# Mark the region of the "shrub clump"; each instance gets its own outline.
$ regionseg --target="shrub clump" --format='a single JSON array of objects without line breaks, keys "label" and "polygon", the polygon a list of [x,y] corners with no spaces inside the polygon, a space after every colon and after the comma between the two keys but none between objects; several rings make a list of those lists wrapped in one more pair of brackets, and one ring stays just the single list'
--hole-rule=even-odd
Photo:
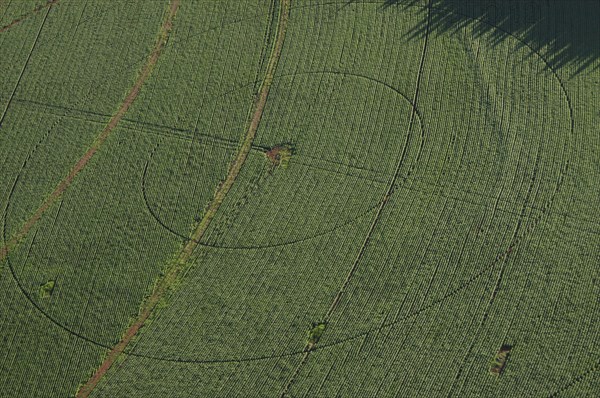
[{"label": "shrub clump", "polygon": [[322,336],[325,331],[327,326],[326,323],[320,322],[322,323],[313,323],[312,327],[307,333],[307,349],[309,350],[313,348],[318,342]]},{"label": "shrub clump", "polygon": [[265,153],[266,156],[273,166],[276,167],[280,166],[284,168],[284,169],[288,167],[291,158],[294,152],[293,146],[288,144],[283,144],[281,145],[277,145],[275,146]]},{"label": "shrub clump", "polygon": [[54,280],[50,280],[44,284],[41,285],[40,288],[39,292],[40,298],[45,299],[51,297],[53,291],[55,286],[55,282]]},{"label": "shrub clump", "polygon": [[505,367],[508,356],[512,348],[512,346],[504,344],[500,349],[492,362],[490,369],[490,373],[494,375],[500,375]]}]

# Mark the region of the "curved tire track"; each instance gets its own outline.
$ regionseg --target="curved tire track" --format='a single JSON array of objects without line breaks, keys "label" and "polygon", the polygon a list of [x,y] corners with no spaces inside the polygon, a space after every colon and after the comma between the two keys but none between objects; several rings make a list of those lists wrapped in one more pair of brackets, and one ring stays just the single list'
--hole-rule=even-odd
[{"label": "curved tire track", "polygon": [[45,4],[41,4],[37,6],[29,13],[23,15],[4,26],[0,27],[0,34],[5,32],[24,21],[37,14],[45,8],[49,9],[54,6],[58,4],[60,0],[48,0]]},{"label": "curved tire track", "polygon": [[[0,248],[0,263],[4,260],[12,249],[26,236],[31,229],[41,218],[44,214],[70,186],[78,174],[87,166],[89,162],[111,134],[135,100],[139,94],[143,85],[149,76],[160,55],[165,44],[172,26],[172,19],[173,15],[169,12],[168,17],[162,27],[157,41],[148,58],[147,62],[141,71],[134,84],[116,113],[111,119],[107,125],[97,137],[88,151],[82,156],[64,179],[60,182],[49,196],[13,237]],[[178,4],[178,0],[174,0],[174,4]]]},{"label": "curved tire track", "polygon": [[[325,324],[329,322],[333,314],[337,308],[353,277],[362,259],[381,216],[390,196],[394,193],[396,181],[406,156],[406,151],[410,141],[412,130],[417,113],[417,107],[421,82],[428,45],[431,22],[431,7],[433,0],[429,0],[426,27],[422,52],[416,80],[414,96],[412,102],[412,109],[407,134],[407,138],[404,148],[386,192],[379,206],[364,240],[354,261],[346,277],[333,300],[329,308],[321,321]],[[296,381],[302,369],[309,359],[311,352],[317,344],[308,341],[304,349],[305,353],[303,354],[302,359],[283,388],[280,394],[280,398],[284,398],[288,393],[289,390]],[[419,148],[419,158],[422,149],[422,145]]]},{"label": "curved tire track", "polygon": [[[515,248],[534,228],[530,226],[539,224],[544,214],[551,209],[554,200],[560,191],[568,172],[571,151],[567,151],[567,158],[562,167],[561,172],[557,180],[553,194],[543,207],[544,211],[539,214],[522,236],[509,244],[506,250],[497,255],[491,263],[472,276],[467,280],[441,297],[404,316],[371,328],[334,341],[316,346],[310,352],[328,349],[353,340],[359,339],[414,318],[442,304],[467,290],[475,282],[492,269],[501,261],[505,260]],[[193,364],[230,363],[248,362],[272,359],[277,359],[297,355],[304,355],[305,349],[273,355],[241,358],[202,360],[174,358],[168,358],[142,354],[129,354],[135,356],[162,361]],[[569,140],[564,144],[571,149],[574,130],[574,119],[571,99],[561,78],[541,54],[519,38],[495,26],[484,21],[479,21],[493,27],[513,38],[525,46],[543,62],[558,81],[569,108],[570,122]],[[439,7],[432,6],[432,10],[448,11]],[[591,369],[587,373],[597,370],[600,365],[600,360],[598,365]],[[363,2],[369,4],[383,4],[380,2]],[[338,2],[317,5],[344,4]],[[461,14],[473,20],[478,21],[477,19]],[[425,8],[425,7],[415,5],[414,7]],[[300,8],[308,6],[301,6],[293,8]],[[549,398],[555,398],[555,394]]]},{"label": "curved tire track", "polygon": [[554,398],[558,397],[567,391],[571,388],[577,385],[582,382],[593,373],[600,370],[600,359],[594,365],[578,375],[572,379],[572,380],[562,387],[558,389],[549,395],[548,398]]},{"label": "curved tire track", "polygon": [[[195,242],[201,239],[237,178],[249,154],[265,108],[273,79],[278,66],[285,39],[290,10],[291,0],[281,0],[276,33],[267,66],[264,79],[261,84],[258,95],[252,106],[252,116],[244,139],[237,156],[231,165],[226,179],[218,188],[216,193],[201,221],[192,233],[190,240],[177,255],[177,260],[169,265],[163,276],[158,279],[152,293],[142,304],[139,314],[133,324],[129,326],[118,343],[109,352],[107,356],[93,376],[79,389],[76,395],[77,398],[84,398],[88,397],[100,381],[137,335],[164,296],[178,279],[182,271],[186,268],[186,264],[197,246]],[[169,16],[164,30],[168,32],[172,19],[177,11],[179,0],[172,0]]]},{"label": "curved tire track", "polygon": [[[494,261],[466,281],[443,296],[416,310],[396,320],[382,324],[344,338],[340,339],[314,347],[311,351],[325,350],[366,336],[414,318],[451,299],[467,289],[487,272],[494,268],[499,261],[503,261],[520,241],[520,240],[510,245],[507,249],[496,257]],[[125,355],[152,360],[188,364],[217,364],[250,362],[276,359],[305,354],[305,349],[272,355],[235,358],[215,359],[198,359],[170,358],[137,353],[124,350]],[[564,95],[569,105],[571,120],[571,129],[570,134],[572,138],[574,127],[573,111],[570,98],[562,80],[557,73],[537,51],[517,37],[484,21],[479,21],[493,27],[513,37],[528,48],[542,60],[558,80]],[[23,288],[22,293],[42,315],[54,324],[70,334],[99,347],[110,349],[111,347],[87,337],[79,334],[54,319],[35,303]],[[592,367],[584,372],[569,383],[549,396],[549,398],[555,398],[600,368],[600,361]],[[569,158],[563,166],[563,172],[559,178],[554,196],[546,204],[545,209],[549,210],[555,197],[559,192],[567,173],[569,165]],[[330,2],[317,5],[343,4],[339,2]],[[381,4],[381,2],[365,2],[363,3]],[[433,6],[432,9],[447,10]],[[473,20],[477,20],[466,15],[460,14]],[[292,7],[292,9],[305,7],[306,6]],[[23,287],[17,282],[21,289]],[[537,217],[542,218],[543,214]],[[415,5],[415,7],[423,7]]]},{"label": "curved tire track", "polygon": [[[199,246],[212,249],[233,250],[260,250],[288,246],[301,243],[321,237],[334,232],[343,228],[354,224],[377,208],[381,206],[382,200],[375,204],[360,214],[347,220],[341,224],[330,229],[297,239],[284,242],[271,243],[262,245],[244,245],[230,246],[204,243],[199,241],[194,242]],[[419,123],[421,135],[421,142],[417,159],[408,172],[403,178],[406,181],[414,169],[416,163],[420,157],[426,130],[422,114],[409,97],[393,86],[381,80],[361,74],[344,71],[328,70],[319,70],[315,71],[311,71],[277,75],[279,79],[286,77],[292,77],[304,75],[316,75],[327,74],[343,76],[348,76],[364,80],[381,85],[387,89],[402,97],[411,107],[415,111],[415,116]],[[142,184],[142,190],[144,199],[149,212],[156,222],[169,232],[189,242],[191,238],[177,231],[162,221],[152,209],[147,199],[145,188],[145,182],[148,166],[148,161],[144,169]],[[233,90],[221,95],[216,98],[230,94]],[[249,83],[241,87],[245,87],[254,83]],[[398,189],[398,185],[394,184],[394,189]],[[257,150],[261,151],[265,148],[256,148]],[[403,150],[407,150],[405,145]]]}]

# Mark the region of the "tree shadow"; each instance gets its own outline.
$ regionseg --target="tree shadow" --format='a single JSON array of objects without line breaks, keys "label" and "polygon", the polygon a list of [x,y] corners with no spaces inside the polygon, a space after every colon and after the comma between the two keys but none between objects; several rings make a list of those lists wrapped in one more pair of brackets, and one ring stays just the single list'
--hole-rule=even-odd
[{"label": "tree shadow", "polygon": [[[592,0],[433,0],[431,6],[430,31],[440,33],[455,33],[467,26],[472,27],[475,36],[487,35],[492,38],[492,44],[498,44],[511,36],[524,43],[534,51],[542,54],[550,67],[556,70],[567,68],[566,74],[574,75],[590,69],[597,69],[600,63],[596,62],[600,55],[600,1]],[[419,7],[424,16],[423,21],[427,20],[428,0],[382,0],[381,10],[385,10]],[[409,37],[423,37],[428,25],[424,23],[409,33]],[[360,0],[353,0],[358,4]]]}]

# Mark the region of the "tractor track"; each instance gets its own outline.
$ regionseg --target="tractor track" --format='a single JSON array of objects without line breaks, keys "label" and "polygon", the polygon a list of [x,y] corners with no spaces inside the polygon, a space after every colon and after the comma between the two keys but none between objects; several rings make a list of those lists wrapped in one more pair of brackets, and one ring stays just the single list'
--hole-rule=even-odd
[{"label": "tractor track", "polygon": [[[57,199],[56,194],[61,195],[68,187],[76,176],[87,163],[88,159],[82,164],[79,163],[89,155],[93,155],[101,144],[107,139],[110,133],[108,125],[96,139],[91,147],[63,180],[59,182],[56,188],[29,219],[13,237],[5,240],[0,248],[0,263],[4,262],[8,255],[28,233],[31,228],[42,216],[45,212]],[[190,40],[223,27],[254,19],[259,13],[248,18],[242,18],[216,25],[206,29],[176,44],[185,44]],[[32,52],[30,51],[28,58],[4,110],[0,118],[0,128],[13,100],[17,102],[28,102],[28,100],[14,99],[17,88]],[[148,61],[137,79],[126,100],[132,100],[129,96],[136,90],[133,101],[139,92],[139,88],[135,88],[139,83],[143,83],[142,78],[143,72],[151,72],[146,68],[151,65]],[[33,153],[37,148],[51,132],[64,118],[68,117],[66,110],[65,113],[58,118],[40,141],[34,146]],[[131,105],[123,102],[117,113],[106,123],[118,122],[124,120],[124,112],[121,113],[123,107]],[[149,60],[147,55],[125,66],[120,72],[125,73],[132,71],[139,63],[145,59]],[[88,92],[79,102],[84,102],[91,96],[95,94],[95,90],[99,88],[108,81],[104,80],[99,84],[91,88]],[[150,57],[161,55],[151,53]],[[41,28],[35,41],[39,38]],[[48,6],[48,12],[52,8]]]},{"label": "tractor track", "polygon": [[[26,290],[18,278],[15,272],[10,258],[7,258],[8,265],[19,289],[26,299],[47,319],[53,324],[68,333],[92,344],[99,347],[108,349],[112,348],[111,346],[84,335],[68,327],[45,311],[40,306]],[[248,362],[269,359],[280,358],[295,355],[304,351],[272,355],[237,359],[233,358],[227,359],[195,359],[191,360],[187,359],[165,358],[125,351],[125,353],[131,356],[170,362],[190,363],[207,364]],[[380,204],[379,202],[354,219],[342,224],[331,230],[325,231],[315,235],[284,243],[260,246],[244,247],[233,247],[215,246],[207,244],[199,244],[210,248],[237,250],[241,249],[256,250],[286,246],[301,243],[305,241],[323,236],[343,228],[372,213]],[[280,77],[285,77],[300,74],[330,74],[349,75],[378,83],[395,92],[406,100],[410,102],[410,99],[396,88],[383,81],[363,75],[346,72],[330,70],[322,70],[318,71],[302,72],[295,74],[280,75]],[[183,238],[187,241],[191,239],[173,230],[164,224],[149,207],[148,210],[158,223],[174,234]],[[421,135],[425,135],[425,126],[423,118],[417,108],[416,115],[419,121]],[[11,199],[9,197],[5,211],[4,217],[6,220]],[[254,146],[255,147],[251,148],[262,152],[265,148]],[[142,192],[145,197],[145,185],[142,181]],[[229,91],[221,95],[225,95],[240,89],[238,88]],[[145,166],[144,174],[147,173],[148,161]],[[18,176],[12,189],[14,190],[18,180]],[[245,87],[255,83],[254,82],[242,86]]]},{"label": "tractor track", "polygon": [[[391,323],[382,325],[378,330],[386,326],[390,326],[409,317],[413,317],[457,294],[483,275],[490,269],[494,268],[497,262],[501,261],[502,266],[495,284],[493,291],[482,319],[485,323],[489,309],[497,294],[508,258],[518,244],[530,233],[541,220],[544,213],[551,208],[555,197],[559,193],[569,168],[569,160],[567,159],[560,172],[555,189],[550,199],[546,204],[542,212],[529,226],[523,236],[519,237],[518,232],[522,223],[522,218],[520,219],[510,244],[506,251],[497,257],[490,267],[486,267],[480,272],[471,277],[468,281],[440,299],[420,309],[415,313]],[[492,25],[494,27],[523,44],[533,53],[537,55],[551,72],[559,83],[568,104],[571,125],[570,132],[570,139],[565,145],[572,145],[572,137],[574,130],[574,120],[572,103],[565,86],[557,72],[539,52],[509,32]],[[281,397],[285,396],[296,379],[309,357],[310,352],[320,347],[307,347],[301,361],[288,382],[282,390]],[[328,321],[331,314],[335,308],[356,267],[356,261],[338,294],[323,321]],[[428,21],[425,33],[426,42],[429,33],[432,9],[436,8],[430,2],[428,8]],[[370,330],[330,344],[327,347],[346,341],[364,336],[374,330]],[[359,253],[359,261],[372,231],[372,227]],[[487,21],[470,18],[481,23],[485,23]],[[531,193],[532,185],[529,186],[528,198]],[[527,207],[525,203],[522,210],[522,215]],[[422,62],[424,59],[426,45],[425,43]],[[337,2],[325,4],[340,4]],[[418,93],[418,85],[415,97]],[[460,375],[460,368],[458,374]]]},{"label": "tractor track", "polygon": [[37,14],[41,11],[46,8],[48,11],[52,7],[58,4],[60,0],[49,0],[45,3],[37,6],[29,13],[23,15],[4,26],[0,27],[0,34],[5,32],[24,21]]},{"label": "tractor track", "polygon": [[[25,62],[21,70],[16,83],[8,99],[7,103],[3,112],[0,118],[0,129],[2,126],[5,118],[9,108],[13,100],[18,87],[19,86],[26,69],[31,59],[31,57],[36,47],[50,11],[51,7],[48,7],[44,16],[44,18],[38,30],[31,48],[28,54]],[[2,257],[0,251],[0,262]]]},{"label": "tractor track", "polygon": [[[86,166],[117,126],[137,97],[143,85],[150,74],[160,55],[165,44],[172,26],[172,19],[177,8],[173,7],[170,11],[165,22],[162,27],[156,44],[149,56],[146,64],[140,72],[135,83],[128,93],[118,110],[95,140],[89,150],[82,156],[64,179],[60,182],[49,196],[29,219],[25,223],[17,233],[0,248],[0,262],[6,259],[9,253],[28,233],[35,224],[41,219],[43,215],[62,195],[69,187],[77,176]],[[178,5],[178,0],[173,0],[173,4]]]},{"label": "tractor track", "polygon": [[[419,93],[426,55],[431,24],[431,6],[433,0],[429,0],[429,2],[423,47],[415,86],[415,94],[411,102],[412,106],[407,135],[407,140],[387,190],[377,210],[369,229],[356,257],[346,277],[333,300],[329,308],[321,321],[326,324],[330,321],[331,317],[340,303],[341,299],[352,279],[364,254],[390,196],[394,193],[396,181],[405,158],[408,145],[410,141],[413,126],[418,113],[417,109]],[[302,369],[307,362],[313,349],[315,344],[308,342],[305,347],[302,359],[281,391],[280,398],[285,397],[292,386],[296,381]],[[419,155],[422,149],[422,144],[419,148]],[[424,144],[424,136],[422,142]]]},{"label": "tractor track", "polygon": [[[170,289],[172,284],[176,282],[180,274],[185,268],[197,245],[196,241],[201,239],[237,178],[249,154],[261,120],[267,101],[269,93],[277,68],[285,40],[287,25],[289,18],[291,0],[281,0],[277,26],[275,38],[267,64],[265,76],[257,96],[252,106],[252,116],[242,144],[236,157],[231,165],[225,181],[219,185],[214,197],[200,222],[192,233],[190,241],[179,252],[175,261],[168,266],[163,276],[157,281],[151,294],[142,304],[139,314],[133,323],[128,327],[118,344],[111,348],[103,362],[91,378],[77,391],[76,398],[83,398],[88,397],[100,381],[137,335],[164,296]],[[178,0],[173,0],[170,16],[174,16],[177,9]],[[170,18],[166,21],[170,26]]]},{"label": "tractor track", "polygon": [[[370,207],[360,214],[347,220],[336,226],[326,231],[322,231],[308,236],[286,242],[282,242],[259,245],[246,245],[228,246],[197,241],[195,243],[199,246],[216,249],[233,250],[257,250],[287,246],[300,243],[327,235],[347,226],[354,224],[380,206],[382,202],[380,201]],[[415,112],[415,117],[419,123],[421,137],[425,137],[425,126],[422,115],[410,98],[393,86],[384,81],[361,74],[343,71],[331,70],[319,70],[277,75],[279,79],[286,77],[293,77],[305,75],[318,75],[327,74],[343,76],[348,76],[378,84],[386,89],[391,91],[405,100]],[[185,240],[186,242],[192,240],[192,238],[174,230],[174,228],[167,226],[152,209],[148,201],[145,189],[145,182],[147,174],[148,161],[145,166],[142,181],[142,190],[144,199],[149,212],[156,222],[168,231],[176,236]],[[266,148],[255,146],[251,149],[264,152]],[[405,181],[410,174],[410,170],[406,176],[401,176]],[[354,169],[350,165],[340,164],[350,169]],[[302,158],[303,154],[296,154],[297,158]],[[220,97],[229,94],[230,92],[217,96]],[[302,164],[308,167],[315,167],[312,165]],[[390,182],[375,181],[386,184]],[[244,87],[255,83],[247,83]],[[330,160],[325,160],[327,162],[336,163]],[[395,184],[394,189],[399,188]],[[359,172],[363,169],[357,169]]]},{"label": "tractor track", "polygon": [[[442,297],[406,315],[391,322],[384,322],[380,325],[367,330],[330,343],[320,345],[312,348],[310,352],[330,348],[349,341],[364,337],[371,333],[379,331],[410,319],[414,318],[456,296],[461,292],[465,290],[500,261],[505,261],[515,247],[522,240],[518,240],[509,245],[506,251],[498,255],[492,263],[471,277],[464,283],[449,292]],[[161,357],[130,352],[124,352],[130,356],[162,361],[196,364],[211,364],[247,362],[281,358],[298,355],[306,355],[305,349],[292,352],[273,355],[269,355],[235,359],[221,359],[193,360]],[[490,25],[508,35],[513,37],[528,48],[541,59],[557,78],[568,103],[571,119],[571,135],[573,134],[574,124],[573,111],[570,98],[562,80],[541,54],[519,38],[505,31],[482,20],[477,21]],[[550,395],[549,398],[557,397],[600,368],[600,360],[590,368],[575,378],[570,382]],[[68,329],[47,315],[34,301],[30,300],[33,306],[53,323],[74,335],[99,347],[112,348]],[[557,183],[557,188],[545,207],[548,210],[551,206],[554,198],[559,192],[568,171],[569,163],[568,159],[563,168],[563,172]],[[23,294],[29,298],[27,291],[17,282]],[[331,2],[318,5],[333,4],[342,4],[339,2]],[[532,228],[528,228],[523,236],[528,234]],[[380,4],[380,2],[363,2]],[[438,9],[434,5],[431,9]],[[14,184],[18,182],[18,176]],[[446,10],[439,8],[442,12]],[[8,203],[5,212],[8,210]],[[13,277],[17,280],[13,272]]]},{"label": "tractor track", "polygon": [[593,373],[600,370],[600,358],[590,367],[576,376],[570,381],[566,384],[553,392],[547,398],[554,398],[558,397],[570,389],[582,382]]},{"label": "tractor track", "polygon": [[[56,195],[61,196],[72,182],[74,178],[89,161],[89,157],[82,165],[80,162],[90,155],[94,154],[110,133],[107,134],[108,125],[97,138],[91,147],[74,167],[64,180],[59,181],[58,185],[45,201],[39,206],[37,210],[20,229],[9,240],[7,237],[0,248],[0,264],[4,261],[10,253],[28,233],[32,226],[36,224],[45,212],[57,199]],[[219,24],[208,28],[174,45],[174,47],[185,43],[206,33],[211,32],[223,27],[254,19],[261,14],[257,13],[249,18],[241,18]],[[28,100],[13,99],[19,82],[18,81],[0,118],[0,128],[4,119],[13,100],[16,102],[23,102]],[[62,120],[69,116],[65,113],[58,118],[40,141],[34,147],[32,154],[42,142],[47,138],[50,133]],[[129,72],[148,56],[144,56],[125,66],[120,72],[125,73]],[[88,92],[79,102],[85,102],[90,96],[94,95],[96,89],[97,89],[107,82],[106,80],[91,88]],[[124,119],[124,114],[120,114],[121,109],[107,122],[110,123]],[[143,83],[141,73],[129,94],[130,95],[135,90],[135,86],[139,83]],[[27,60],[18,80],[20,81],[28,61],[32,52],[30,52]],[[151,72],[145,68],[141,72]],[[150,57],[160,55],[151,53]],[[36,38],[36,43],[41,31],[41,29]],[[133,99],[138,96],[136,93]],[[52,7],[48,7],[48,12],[51,8]],[[126,105],[124,102],[121,107]],[[149,66],[148,62],[145,67]]]},{"label": "tractor track", "polygon": [[[41,32],[49,14],[50,8],[48,8],[43,21],[38,31],[34,42],[18,78],[2,115],[0,118],[0,128],[2,125],[5,117],[16,92],[30,59],[39,39]],[[11,248],[11,244],[16,245],[21,238],[23,238],[18,236],[8,241],[5,240],[0,248],[0,264],[7,257]],[[13,194],[16,185],[12,186],[9,196]],[[29,157],[27,157],[22,166],[21,171],[24,167]],[[25,236],[30,228],[29,226],[24,232],[23,236]],[[34,152],[41,142],[41,140],[34,148]],[[15,179],[15,185],[16,183],[18,179]],[[8,201],[6,207],[8,209]],[[27,224],[23,227],[26,228]],[[46,133],[45,137],[47,137]]]}]

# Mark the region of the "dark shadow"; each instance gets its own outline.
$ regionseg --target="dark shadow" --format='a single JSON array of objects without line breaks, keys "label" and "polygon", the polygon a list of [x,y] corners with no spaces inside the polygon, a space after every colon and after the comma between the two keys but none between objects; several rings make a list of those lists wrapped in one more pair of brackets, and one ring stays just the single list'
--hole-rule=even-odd
[{"label": "dark shadow", "polygon": [[[596,0],[433,0],[431,7],[431,20],[430,31],[434,33],[453,33],[468,25],[472,26],[475,35],[491,35],[493,43],[499,43],[513,36],[536,52],[541,53],[552,69],[559,70],[568,66],[567,77],[586,70],[599,68],[595,61],[600,57],[600,1]],[[413,37],[424,36],[427,26],[428,0],[382,0],[382,10],[389,10],[393,8],[416,7],[422,9],[424,23],[409,34]],[[354,0],[356,4],[362,0]]]}]

